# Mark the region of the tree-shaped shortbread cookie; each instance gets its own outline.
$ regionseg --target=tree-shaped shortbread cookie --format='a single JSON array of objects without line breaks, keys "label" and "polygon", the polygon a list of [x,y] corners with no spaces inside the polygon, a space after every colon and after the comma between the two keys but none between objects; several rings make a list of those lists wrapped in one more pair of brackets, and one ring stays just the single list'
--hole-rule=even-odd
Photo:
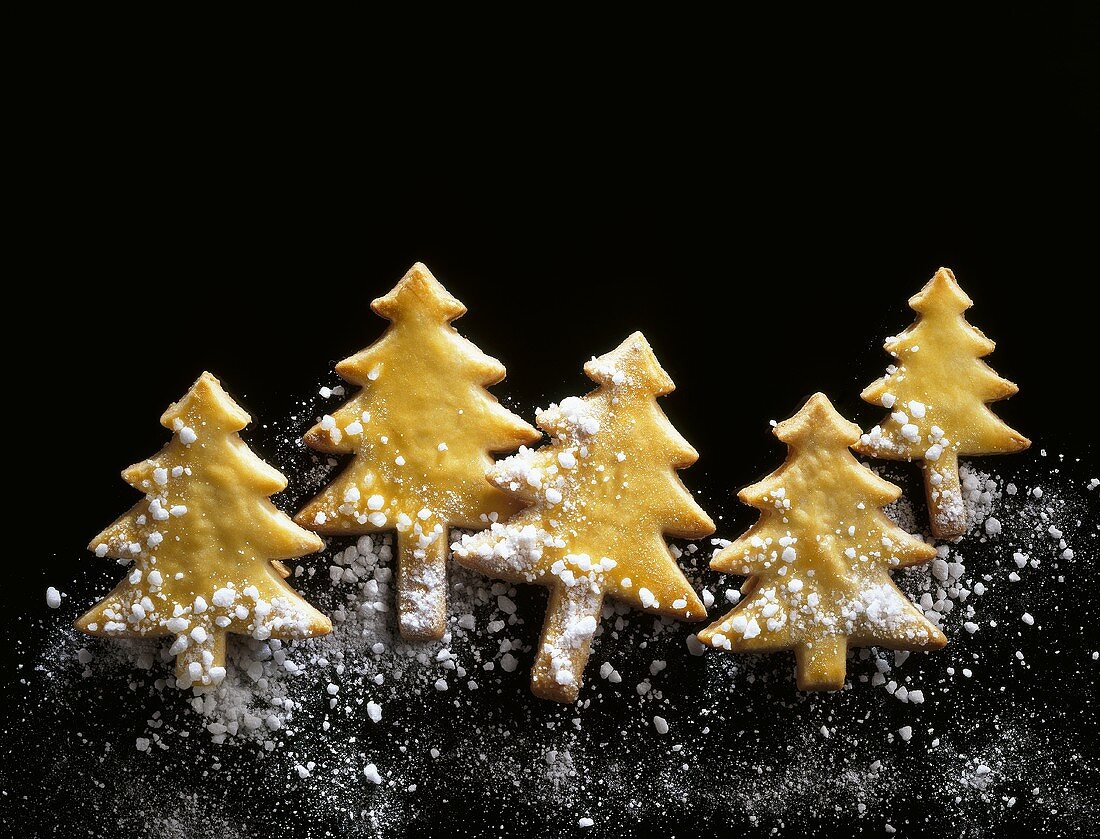
[{"label": "tree-shaped shortbread cookie", "polygon": [[733,610],[699,634],[699,640],[716,648],[751,654],[794,649],[798,687],[802,690],[838,690],[844,686],[847,647],[876,645],[893,649],[924,650],[942,648],[947,638],[929,622],[895,585],[889,574],[893,569],[927,562],[937,554],[933,547],[900,530],[879,508],[899,498],[901,491],[860,464],[848,449],[860,438],[860,429],[837,413],[825,395],[818,393],[793,417],[777,425],[773,433],[790,448],[787,459],[777,471],[739,492],[739,499],[761,511],[760,518],[741,538],[716,554],[710,566],[720,572],[750,576],[742,586],[742,599]]},{"label": "tree-shaped shortbread cookie", "polygon": [[108,637],[176,636],[170,650],[177,660],[177,686],[207,688],[224,679],[226,633],[249,635],[257,639],[310,637],[331,632],[330,621],[301,598],[284,580],[288,571],[276,560],[300,557],[323,548],[322,539],[292,523],[267,497],[286,488],[286,478],[250,450],[237,434],[251,421],[249,415],[228,395],[214,376],[204,372],[184,397],[165,412],[160,421],[175,434],[158,454],[123,471],[123,479],[147,496],[95,538],[89,546],[98,555],[133,562],[131,573],[104,599],[75,623],[78,629],[90,634]]},{"label": "tree-shaped shortbread cookie", "polygon": [[322,534],[362,534],[397,529],[397,605],[399,630],[406,639],[441,638],[446,629],[446,567],[450,527],[481,529],[498,516],[507,516],[520,508],[516,501],[486,482],[485,475],[494,462],[490,452],[506,452],[538,439],[540,433],[499,404],[485,388],[504,380],[506,368],[460,335],[449,323],[467,312],[464,305],[448,293],[423,264],[416,263],[388,294],[373,301],[372,310],[392,323],[379,340],[335,367],[344,379],[363,388],[352,399],[305,434],[306,444],[321,452],[355,455],[345,469],[295,517],[298,523]]},{"label": "tree-shaped shortbread cookie", "polygon": [[863,390],[862,399],[893,411],[886,421],[861,437],[856,451],[879,458],[922,461],[932,531],[938,538],[955,538],[965,532],[966,518],[958,471],[959,456],[1011,453],[1026,449],[1031,442],[1002,421],[985,404],[1015,395],[1018,386],[998,376],[981,358],[993,352],[995,343],[966,321],[963,313],[973,305],[948,268],[941,268],[920,292],[907,301],[920,317],[913,325],[885,342],[885,349],[898,360],[883,377]]},{"label": "tree-shaped shortbread cookie", "polygon": [[663,534],[697,539],[712,533],[715,526],[681,482],[675,470],[690,466],[699,457],[659,409],[655,398],[673,392],[674,386],[641,333],[635,333],[609,354],[588,361],[583,370],[600,387],[582,398],[570,397],[538,413],[536,423],[552,437],[550,443],[536,450],[525,449],[498,463],[489,476],[492,483],[531,505],[481,534],[466,535],[453,547],[457,561],[473,570],[515,582],[535,583],[550,587],[549,603],[532,680],[533,693],[553,701],[575,701],[605,596],[617,598],[646,611],[686,620],[705,618],[704,607],[676,563]]}]

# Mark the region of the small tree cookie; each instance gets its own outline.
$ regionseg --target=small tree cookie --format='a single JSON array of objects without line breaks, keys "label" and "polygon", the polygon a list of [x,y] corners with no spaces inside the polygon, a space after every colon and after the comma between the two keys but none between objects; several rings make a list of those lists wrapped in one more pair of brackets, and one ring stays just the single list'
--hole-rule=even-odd
[{"label": "small tree cookie", "polygon": [[446,630],[446,567],[450,527],[482,529],[494,518],[516,512],[521,504],[486,482],[485,475],[494,462],[489,453],[510,451],[539,439],[539,432],[499,404],[485,388],[504,379],[506,368],[460,335],[449,323],[467,312],[464,305],[448,293],[423,264],[416,263],[388,294],[373,301],[372,310],[392,323],[379,340],[335,367],[344,379],[362,388],[352,399],[305,434],[305,443],[321,452],[355,455],[345,469],[295,517],[298,523],[322,534],[362,534],[397,529],[397,606],[399,631],[408,639],[436,639]]},{"label": "small tree cookie", "polygon": [[323,548],[322,539],[292,523],[267,497],[286,488],[286,478],[255,455],[237,434],[251,421],[249,415],[235,403],[212,374],[204,372],[184,397],[165,412],[160,423],[174,432],[172,440],[156,455],[123,471],[123,479],[147,496],[95,538],[88,547],[98,555],[134,563],[128,576],[104,599],[76,622],[78,630],[106,637],[176,636],[171,651],[177,662],[177,686],[209,688],[224,679],[226,633],[249,635],[257,639],[310,637],[331,632],[331,622],[299,596],[284,580],[288,571],[276,560],[300,557]]},{"label": "small tree cookie", "polygon": [[799,690],[839,690],[844,686],[847,647],[876,645],[894,649],[925,650],[942,648],[947,641],[895,585],[889,574],[893,569],[927,562],[937,554],[933,547],[900,530],[879,508],[899,498],[901,491],[860,464],[848,449],[861,437],[859,427],[840,416],[824,394],[818,393],[793,417],[777,425],[773,433],[790,448],[787,459],[777,471],[738,493],[742,501],[762,511],[759,519],[742,537],[713,556],[710,567],[720,572],[747,575],[740,602],[733,610],[699,634],[701,643],[746,654],[794,649]]},{"label": "small tree cookie", "polygon": [[909,306],[919,314],[918,320],[901,334],[888,339],[884,347],[898,362],[888,368],[887,375],[865,388],[862,399],[893,411],[887,420],[863,436],[856,448],[860,453],[886,459],[922,460],[932,533],[943,539],[959,537],[965,532],[966,518],[958,471],[959,456],[1011,453],[1027,449],[1031,442],[995,416],[986,403],[1008,398],[1019,390],[1016,385],[998,376],[981,358],[991,353],[996,344],[967,322],[963,313],[974,304],[957,283],[951,270],[942,267],[918,294],[909,299]]},{"label": "small tree cookie", "polygon": [[609,354],[588,361],[583,370],[600,387],[584,397],[569,397],[537,414],[537,424],[551,436],[550,443],[536,450],[525,449],[497,464],[488,477],[492,483],[531,506],[485,532],[464,536],[453,548],[458,563],[491,576],[550,587],[550,595],[538,656],[532,672],[532,691],[541,697],[565,703],[576,700],[605,595],[617,598],[643,610],[689,621],[706,617],[702,604],[676,563],[663,534],[699,539],[713,532],[715,526],[681,482],[675,470],[690,466],[699,457],[659,409],[655,398],[673,392],[674,386],[641,333],[635,333]]}]

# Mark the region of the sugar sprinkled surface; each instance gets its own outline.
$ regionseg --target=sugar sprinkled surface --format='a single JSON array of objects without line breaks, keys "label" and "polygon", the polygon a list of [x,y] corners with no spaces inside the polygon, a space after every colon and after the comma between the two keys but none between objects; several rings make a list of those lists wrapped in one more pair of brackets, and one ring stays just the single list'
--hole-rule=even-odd
[{"label": "sugar sprinkled surface", "polygon": [[[1096,501],[1086,477],[1052,474],[1051,460],[1026,457],[996,463],[999,474],[962,469],[968,533],[956,543],[940,544],[937,561],[894,574],[901,588],[952,640],[941,654],[853,651],[848,666],[850,689],[832,696],[795,693],[789,656],[734,656],[691,648],[689,627],[607,603],[596,630],[589,677],[576,706],[552,707],[529,696],[527,681],[543,609],[538,594],[451,568],[448,633],[439,643],[408,645],[394,631],[392,607],[393,556],[389,536],[331,540],[324,555],[291,567],[293,586],[334,620],[332,637],[285,643],[231,637],[226,672],[219,687],[198,697],[167,686],[172,674],[167,643],[110,641],[80,636],[68,627],[91,588],[106,590],[113,574],[89,561],[90,584],[65,581],[66,597],[38,605],[45,617],[16,619],[11,638],[22,675],[11,718],[26,721],[0,730],[0,791],[28,773],[64,781],[39,793],[75,822],[153,837],[249,837],[277,809],[294,809],[305,837],[386,835],[431,828],[442,800],[456,801],[486,824],[502,824],[503,812],[541,814],[549,833],[627,835],[639,828],[706,818],[780,835],[806,835],[799,825],[863,824],[869,833],[907,832],[907,802],[919,795],[955,835],[975,836],[1025,823],[1048,835],[1078,835],[1091,824],[1099,783],[1086,732],[1095,719],[1096,652],[1060,614],[1097,546]],[[738,599],[739,579],[706,571],[707,550],[680,557],[694,583],[713,592],[712,617]],[[335,463],[303,453],[295,440],[278,440],[278,465],[300,476],[301,495],[323,482]],[[925,515],[919,487],[901,466],[874,464],[908,494],[888,511],[906,529],[920,533]],[[1012,689],[1041,661],[1060,666],[1058,682],[1037,693]],[[0,824],[8,812],[31,819],[43,806],[5,794],[0,800]],[[212,601],[222,607],[233,592],[219,592]],[[300,499],[276,499],[289,510]]]}]

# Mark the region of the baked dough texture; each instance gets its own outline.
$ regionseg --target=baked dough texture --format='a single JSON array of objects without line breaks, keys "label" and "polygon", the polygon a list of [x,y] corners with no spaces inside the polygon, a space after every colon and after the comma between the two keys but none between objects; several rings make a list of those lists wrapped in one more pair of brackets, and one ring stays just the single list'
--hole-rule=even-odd
[{"label": "baked dough texture", "polygon": [[171,649],[176,658],[176,685],[204,690],[217,685],[225,676],[226,635],[232,632],[261,640],[311,637],[331,632],[330,620],[311,606],[284,581],[288,570],[276,560],[300,557],[323,548],[322,539],[292,523],[267,497],[286,488],[285,476],[256,456],[237,434],[252,420],[210,373],[204,372],[182,399],[169,407],[160,420],[174,435],[158,454],[123,471],[122,478],[146,497],[92,540],[89,549],[132,566],[114,590],[75,623],[82,632],[105,637],[175,636]]},{"label": "baked dough texture", "polygon": [[760,510],[760,518],[743,536],[716,554],[710,564],[715,571],[748,576],[735,609],[699,633],[699,641],[716,648],[747,654],[794,650],[799,690],[840,690],[845,682],[847,648],[872,645],[901,650],[929,650],[944,647],[946,638],[895,585],[889,573],[894,569],[924,563],[936,556],[936,549],[899,529],[879,508],[899,498],[901,490],[861,465],[848,449],[860,439],[860,428],[839,415],[825,395],[817,392],[795,416],[775,426],[774,435],[789,447],[787,459],[775,472],[738,493],[743,502]]},{"label": "baked dough texture", "polygon": [[420,262],[415,264],[389,293],[372,301],[372,310],[392,322],[378,341],[336,365],[339,376],[362,389],[331,416],[326,416],[304,436],[307,446],[325,453],[354,455],[343,471],[294,518],[301,525],[322,534],[342,535],[397,530],[397,607],[399,632],[407,639],[439,639],[445,631],[449,528],[482,529],[495,519],[515,513],[523,504],[484,480],[494,462],[490,452],[506,452],[539,439],[538,431],[499,404],[486,388],[505,379],[505,367],[464,338],[449,324],[467,311]]},{"label": "baked dough texture", "polygon": [[687,621],[704,619],[705,609],[676,562],[663,534],[692,539],[712,534],[715,525],[684,486],[675,471],[694,464],[699,455],[674,428],[655,401],[674,390],[674,384],[658,362],[644,336],[637,331],[613,351],[584,365],[584,372],[600,387],[583,397],[570,397],[537,413],[537,425],[550,435],[550,442],[535,451],[527,448],[495,465],[488,480],[528,507],[505,521],[494,523],[488,531],[464,536],[452,546],[457,562],[471,569],[514,582],[539,584],[550,588],[546,617],[532,676],[532,690],[538,696],[560,702],[575,702],[606,597],[616,598],[645,611]]},{"label": "baked dough texture", "polygon": [[887,339],[885,349],[895,358],[886,375],[864,389],[862,399],[892,411],[888,418],[862,437],[856,448],[860,453],[886,459],[922,461],[931,528],[937,538],[955,538],[965,533],[966,515],[958,471],[959,456],[1013,453],[1029,448],[1030,441],[1003,422],[986,405],[1017,393],[1017,385],[1004,379],[980,359],[994,351],[995,343],[966,321],[964,314],[973,304],[948,268],[940,268],[923,289],[909,300],[909,306],[919,314],[918,320],[901,334]]}]

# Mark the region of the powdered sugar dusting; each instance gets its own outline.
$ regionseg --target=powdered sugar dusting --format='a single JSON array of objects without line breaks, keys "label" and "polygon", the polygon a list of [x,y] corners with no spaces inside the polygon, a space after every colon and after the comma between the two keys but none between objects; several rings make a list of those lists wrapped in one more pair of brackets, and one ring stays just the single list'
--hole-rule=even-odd
[{"label": "powdered sugar dusting", "polygon": [[[827,697],[796,693],[787,656],[743,656],[688,649],[689,627],[607,602],[593,628],[581,613],[565,629],[563,645],[591,636],[594,660],[577,704],[558,708],[529,696],[526,674],[544,609],[540,590],[491,581],[449,565],[447,632],[437,643],[402,642],[393,609],[394,549],[389,535],[331,540],[324,554],[291,566],[294,587],[334,622],[333,635],[305,640],[229,638],[225,678],[200,696],[171,689],[171,639],[126,641],[80,637],[68,624],[90,600],[87,582],[49,579],[65,596],[54,610],[39,596],[36,617],[12,621],[21,681],[11,693],[12,711],[0,737],[0,823],[38,824],[44,818],[89,828],[73,834],[223,837],[266,835],[274,817],[293,819],[302,837],[416,834],[457,818],[475,835],[507,833],[519,823],[544,825],[547,835],[628,835],[646,829],[678,834],[699,821],[781,835],[806,835],[821,827],[882,836],[926,827],[913,812],[933,813],[927,826],[967,837],[1028,828],[1044,835],[1085,835],[1100,804],[1093,748],[1098,648],[1079,628],[1100,618],[1082,583],[1098,546],[1095,491],[1088,492],[1089,466],[1038,454],[996,461],[996,473],[962,467],[968,531],[960,540],[940,545],[937,560],[893,575],[904,592],[952,641],[942,652],[908,654],[872,648],[850,654],[849,689]],[[737,598],[738,579],[709,572],[705,554],[691,545],[676,554],[715,615]],[[918,477],[904,465],[875,464],[908,494],[888,511],[903,529],[920,533],[926,520]],[[288,439],[276,442],[281,467],[300,477],[303,497],[333,468]],[[93,561],[87,570],[100,590],[111,584],[111,572]],[[6,792],[30,784],[40,791],[33,802]]]}]

